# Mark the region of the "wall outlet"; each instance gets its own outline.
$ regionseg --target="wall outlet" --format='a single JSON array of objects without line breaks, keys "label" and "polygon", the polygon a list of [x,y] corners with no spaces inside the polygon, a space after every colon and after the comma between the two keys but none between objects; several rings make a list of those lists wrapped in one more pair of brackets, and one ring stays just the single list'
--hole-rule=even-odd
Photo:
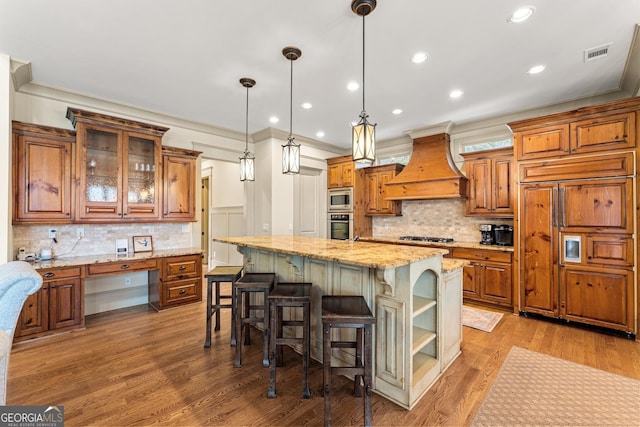
[{"label": "wall outlet", "polygon": [[50,229],[48,230],[49,238],[51,239],[55,239],[56,237],[56,229]]},{"label": "wall outlet", "polygon": [[131,278],[129,277],[125,277],[124,284],[128,286],[131,285]]}]

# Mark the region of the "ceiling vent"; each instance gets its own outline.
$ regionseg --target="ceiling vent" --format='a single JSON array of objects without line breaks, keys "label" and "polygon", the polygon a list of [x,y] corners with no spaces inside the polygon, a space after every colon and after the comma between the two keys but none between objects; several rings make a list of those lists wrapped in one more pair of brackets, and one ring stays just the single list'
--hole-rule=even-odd
[{"label": "ceiling vent", "polygon": [[608,51],[612,43],[607,44],[584,50],[584,63],[588,62],[605,57],[608,53]]}]

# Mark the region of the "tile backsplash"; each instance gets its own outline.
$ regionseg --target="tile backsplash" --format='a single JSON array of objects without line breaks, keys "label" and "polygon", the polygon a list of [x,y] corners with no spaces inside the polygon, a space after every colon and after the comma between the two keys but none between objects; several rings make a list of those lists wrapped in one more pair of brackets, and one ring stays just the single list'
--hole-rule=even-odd
[{"label": "tile backsplash", "polygon": [[466,199],[458,198],[454,199],[422,200],[414,200],[402,201],[402,216],[394,217],[373,217],[373,235],[377,237],[397,237],[405,235],[444,237],[451,237],[457,241],[472,242],[480,242],[480,233],[477,227],[481,224],[505,224],[513,226],[513,220],[500,218],[480,218],[464,216],[466,207]]},{"label": "tile backsplash", "polygon": [[[135,224],[83,224],[61,225],[19,225],[13,226],[13,240],[15,252],[21,247],[25,247],[27,252],[32,252],[39,255],[41,249],[51,247],[54,256],[73,256],[115,253],[115,239],[126,239],[128,243],[128,250],[132,253],[132,236],[152,236],[153,249],[159,250],[191,247],[191,223],[137,223]],[[53,243],[48,237],[48,229],[56,229],[57,243]],[[78,232],[81,228],[85,236],[78,241]]]}]

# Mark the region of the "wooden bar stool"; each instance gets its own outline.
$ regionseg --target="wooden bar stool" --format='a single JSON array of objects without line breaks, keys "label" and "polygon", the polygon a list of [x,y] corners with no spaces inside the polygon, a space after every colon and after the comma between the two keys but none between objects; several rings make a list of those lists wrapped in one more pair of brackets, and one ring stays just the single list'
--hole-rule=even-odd
[{"label": "wooden bar stool", "polygon": [[[311,283],[278,283],[271,291],[268,298],[269,302],[270,329],[269,342],[269,368],[270,372],[267,398],[276,398],[276,366],[282,366],[284,362],[282,345],[302,345],[303,384],[302,397],[306,399],[311,396],[308,384],[308,372],[310,361],[310,321]],[[302,308],[303,320],[283,320],[283,307]],[[302,337],[284,337],[283,326],[302,326]]]},{"label": "wooden bar stool", "polygon": [[[231,346],[235,345],[235,317],[233,299],[233,295],[222,295],[220,291],[220,283],[225,282],[229,282],[233,285],[241,276],[243,268],[242,266],[218,266],[205,274],[207,281],[207,307],[205,348],[211,348],[211,326],[213,313],[216,319],[215,327],[215,331],[220,331],[220,309],[225,308],[232,308],[231,323]],[[228,299],[232,301],[228,304],[221,304],[221,299]],[[213,291],[212,293],[213,284],[215,284],[215,305],[213,302]]]},{"label": "wooden bar stool", "polygon": [[[250,324],[259,322],[263,323],[263,366],[269,366],[268,353],[269,323],[269,314],[268,299],[270,292],[276,281],[276,273],[246,273],[232,285],[235,308],[236,349],[235,354],[234,367],[241,367],[241,360],[243,332],[244,330],[244,345],[250,345]],[[263,303],[251,305],[250,296],[251,293],[261,293],[263,296]],[[251,317],[251,310],[262,312],[262,316],[255,315]]]},{"label": "wooden bar stool", "polygon": [[[324,409],[324,426],[331,426],[331,374],[354,375],[354,395],[360,397],[360,381],[363,380],[364,394],[364,426],[372,426],[371,400],[372,386],[372,327],[375,323],[375,318],[372,314],[363,296],[353,296],[323,295],[322,301],[323,347]],[[355,348],[355,362],[353,366],[345,366],[335,367],[331,365],[332,348]],[[331,328],[356,328],[356,341],[331,341]]]}]

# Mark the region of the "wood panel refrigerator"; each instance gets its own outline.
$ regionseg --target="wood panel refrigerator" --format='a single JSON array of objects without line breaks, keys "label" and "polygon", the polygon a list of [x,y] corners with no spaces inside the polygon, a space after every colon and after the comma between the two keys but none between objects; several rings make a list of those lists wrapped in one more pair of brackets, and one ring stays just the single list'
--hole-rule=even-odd
[{"label": "wood panel refrigerator", "polygon": [[[563,180],[534,182],[535,177],[520,186],[520,311],[622,331],[630,335],[635,335],[634,321],[633,220],[634,204],[632,175],[603,178],[599,173],[594,173],[598,178],[571,179],[571,173]],[[557,176],[563,177],[561,164],[555,164]],[[520,174],[532,177],[525,165]],[[539,176],[549,176],[543,172]]]}]

